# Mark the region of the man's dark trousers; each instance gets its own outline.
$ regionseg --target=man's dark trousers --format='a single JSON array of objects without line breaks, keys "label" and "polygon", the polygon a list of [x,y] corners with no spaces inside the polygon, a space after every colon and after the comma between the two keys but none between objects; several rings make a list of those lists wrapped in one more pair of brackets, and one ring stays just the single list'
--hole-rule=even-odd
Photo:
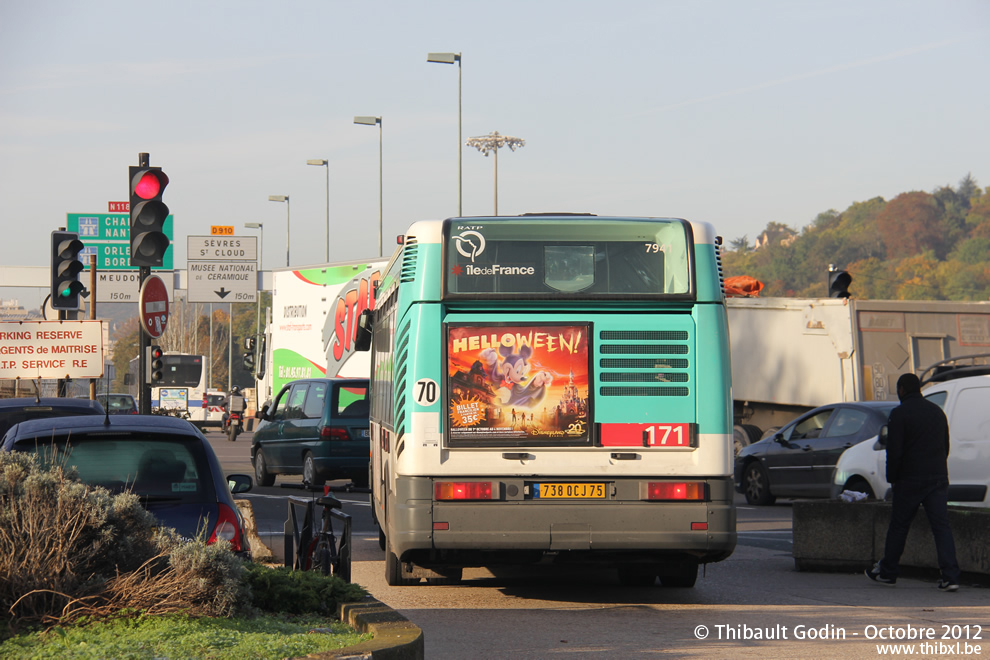
[{"label": "man's dark trousers", "polygon": [[881,574],[888,577],[897,577],[899,573],[899,562],[904,550],[911,523],[917,512],[919,506],[923,505],[932,530],[936,546],[937,558],[942,578],[957,584],[961,574],[957,563],[953,536],[949,523],[947,510],[948,480],[944,478],[919,480],[905,479],[893,484],[893,499],[890,523],[886,539],[884,557],[880,564]]}]

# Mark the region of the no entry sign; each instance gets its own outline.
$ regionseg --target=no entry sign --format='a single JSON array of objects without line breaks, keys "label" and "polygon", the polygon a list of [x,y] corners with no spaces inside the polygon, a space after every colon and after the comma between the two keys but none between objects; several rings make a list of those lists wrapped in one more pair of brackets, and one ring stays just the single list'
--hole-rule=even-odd
[{"label": "no entry sign", "polygon": [[164,332],[167,325],[169,313],[169,305],[167,288],[161,278],[156,275],[151,275],[142,284],[139,295],[139,311],[142,328],[151,338],[160,338]]}]

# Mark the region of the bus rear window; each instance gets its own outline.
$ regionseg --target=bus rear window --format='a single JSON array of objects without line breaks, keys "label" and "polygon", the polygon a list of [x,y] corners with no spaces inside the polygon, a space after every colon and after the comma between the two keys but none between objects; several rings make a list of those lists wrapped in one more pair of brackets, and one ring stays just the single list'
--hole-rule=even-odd
[{"label": "bus rear window", "polygon": [[575,298],[685,296],[691,293],[689,263],[690,245],[686,223],[678,220],[621,220],[512,218],[471,222],[459,220],[445,223],[446,257],[445,278],[447,295],[483,296],[571,297]]}]

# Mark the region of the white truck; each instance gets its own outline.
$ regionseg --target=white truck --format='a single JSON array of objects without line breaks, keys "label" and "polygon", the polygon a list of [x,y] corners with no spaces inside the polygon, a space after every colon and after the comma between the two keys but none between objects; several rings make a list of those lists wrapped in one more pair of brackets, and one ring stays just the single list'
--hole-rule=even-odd
[{"label": "white truck", "polygon": [[319,377],[370,377],[370,353],[353,351],[354,327],[363,309],[374,307],[375,286],[380,278],[387,260],[367,260],[318,265],[302,268],[286,268],[273,270],[272,307],[267,325],[265,341],[265,375],[258,383],[258,406],[278,394],[284,384],[296,379]]},{"label": "white truck", "polygon": [[822,405],[844,401],[896,400],[896,379],[905,372],[921,373],[926,367],[944,359],[987,352],[990,348],[990,302],[888,301],[846,299],[752,298],[729,298],[728,304],[736,442],[738,448],[754,441],[806,411]]}]

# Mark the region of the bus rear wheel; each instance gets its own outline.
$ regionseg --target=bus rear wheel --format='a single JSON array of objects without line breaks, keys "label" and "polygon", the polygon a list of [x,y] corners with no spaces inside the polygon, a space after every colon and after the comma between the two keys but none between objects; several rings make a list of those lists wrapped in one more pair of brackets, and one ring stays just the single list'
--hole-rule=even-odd
[{"label": "bus rear wheel", "polygon": [[462,579],[462,568],[458,567],[459,568],[449,568],[445,569],[443,577],[427,578],[427,584],[434,586],[437,585],[456,585],[460,583]]},{"label": "bus rear wheel", "polygon": [[697,580],[698,564],[689,564],[678,567],[671,571],[662,573],[658,576],[662,586],[666,587],[681,588],[693,588]]},{"label": "bus rear wheel", "polygon": [[386,583],[390,586],[410,586],[419,584],[420,580],[417,578],[406,578],[402,577],[402,566],[394,552],[392,551],[390,543],[386,536],[385,559],[385,573]]},{"label": "bus rear wheel", "polygon": [[627,587],[649,587],[655,584],[657,577],[656,573],[645,570],[637,570],[634,568],[619,567],[617,571],[620,584]]}]

